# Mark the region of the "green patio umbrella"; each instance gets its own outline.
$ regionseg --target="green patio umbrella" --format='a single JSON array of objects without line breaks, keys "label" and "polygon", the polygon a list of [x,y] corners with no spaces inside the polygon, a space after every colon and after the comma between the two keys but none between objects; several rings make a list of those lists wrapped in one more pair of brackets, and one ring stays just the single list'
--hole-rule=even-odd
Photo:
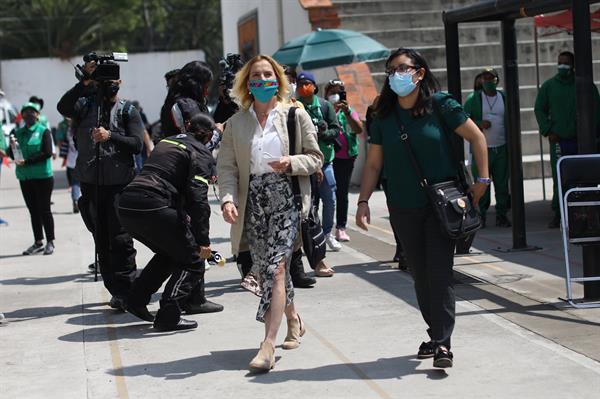
[{"label": "green patio umbrella", "polygon": [[286,43],[274,53],[273,58],[281,64],[293,67],[300,65],[305,69],[313,69],[381,59],[389,56],[390,52],[385,46],[365,35],[355,31],[336,29],[320,29],[294,39]]}]

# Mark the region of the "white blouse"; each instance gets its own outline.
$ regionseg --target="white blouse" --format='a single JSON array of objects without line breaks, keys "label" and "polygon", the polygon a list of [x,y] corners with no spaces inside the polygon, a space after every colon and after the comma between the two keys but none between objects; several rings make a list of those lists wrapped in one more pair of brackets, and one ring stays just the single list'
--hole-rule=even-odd
[{"label": "white blouse", "polygon": [[250,173],[256,175],[261,175],[275,171],[267,163],[279,160],[283,155],[283,144],[275,127],[273,122],[276,115],[278,107],[276,107],[270,111],[265,126],[263,130],[260,125],[253,104],[249,110],[256,120],[256,124],[252,141],[251,154]]}]

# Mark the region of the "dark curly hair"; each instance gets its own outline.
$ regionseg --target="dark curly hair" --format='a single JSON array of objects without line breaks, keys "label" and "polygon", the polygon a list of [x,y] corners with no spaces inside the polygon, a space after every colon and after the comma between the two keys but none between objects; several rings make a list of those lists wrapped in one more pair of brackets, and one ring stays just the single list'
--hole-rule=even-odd
[{"label": "dark curly hair", "polygon": [[189,97],[201,103],[204,103],[204,88],[208,86],[212,79],[213,75],[207,63],[200,61],[193,61],[188,63],[177,73],[178,79],[173,88],[173,92],[175,96]]},{"label": "dark curly hair", "polygon": [[204,113],[198,113],[191,118],[189,122],[188,132],[192,134],[195,138],[203,142],[212,137],[212,133],[215,126],[214,121],[210,116]]},{"label": "dark curly hair", "polygon": [[[440,84],[433,75],[426,60],[418,51],[407,48],[399,48],[392,53],[388,58],[385,65],[387,71],[392,60],[401,55],[404,55],[410,59],[416,68],[420,68],[425,70],[424,77],[418,86],[419,94],[417,101],[412,110],[413,117],[419,117],[431,112],[431,107],[432,95],[436,92],[440,91]],[[375,116],[381,118],[388,116],[394,109],[398,101],[398,95],[390,88],[389,81],[389,76],[386,76],[375,110]]]}]

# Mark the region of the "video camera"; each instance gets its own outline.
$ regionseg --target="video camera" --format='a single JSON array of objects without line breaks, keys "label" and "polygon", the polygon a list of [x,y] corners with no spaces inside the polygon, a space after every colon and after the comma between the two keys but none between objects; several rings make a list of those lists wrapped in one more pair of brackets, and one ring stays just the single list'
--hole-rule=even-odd
[{"label": "video camera", "polygon": [[114,52],[111,54],[103,55],[99,55],[94,52],[90,52],[83,57],[84,63],[95,62],[96,66],[94,72],[90,75],[85,71],[84,66],[78,64],[75,67],[75,72],[76,78],[80,81],[90,79],[99,82],[118,80],[120,79],[120,69],[118,64],[112,61],[123,62],[128,62],[128,53],[122,53]]},{"label": "video camera", "polygon": [[229,95],[232,88],[236,73],[245,65],[241,58],[240,54],[229,53],[227,56],[219,61],[219,65],[221,69],[221,74],[217,83],[221,86],[225,86],[223,91],[228,100],[231,100]]}]

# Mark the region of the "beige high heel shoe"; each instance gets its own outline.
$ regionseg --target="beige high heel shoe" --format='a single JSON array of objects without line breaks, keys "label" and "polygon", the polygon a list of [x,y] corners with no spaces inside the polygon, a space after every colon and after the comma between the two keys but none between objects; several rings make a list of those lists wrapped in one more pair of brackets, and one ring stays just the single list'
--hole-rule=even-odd
[{"label": "beige high heel shoe", "polygon": [[300,338],[304,335],[306,331],[299,314],[297,314],[298,319],[292,319],[287,321],[288,329],[286,337],[282,345],[282,349],[289,350],[298,348],[300,344]]},{"label": "beige high heel shoe", "polygon": [[274,348],[269,342],[263,341],[260,345],[260,349],[257,354],[252,360],[249,364],[250,369],[257,371],[268,371],[273,368],[275,363]]},{"label": "beige high heel shoe", "polygon": [[315,276],[320,277],[332,277],[335,273],[333,269],[326,265],[324,261],[320,261],[317,265],[315,269]]}]

